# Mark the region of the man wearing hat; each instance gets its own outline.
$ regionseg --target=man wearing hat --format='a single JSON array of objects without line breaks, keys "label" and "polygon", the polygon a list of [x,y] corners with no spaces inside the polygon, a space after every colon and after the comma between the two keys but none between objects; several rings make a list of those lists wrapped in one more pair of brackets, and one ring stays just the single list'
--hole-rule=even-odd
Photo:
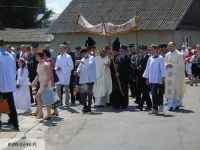
[{"label": "man wearing hat", "polygon": [[[132,76],[130,75],[129,83],[131,94],[130,96],[133,98],[135,98],[136,93],[135,92],[136,84],[135,83],[137,82],[133,82]],[[134,60],[135,56],[134,44],[129,44],[129,52],[127,54],[130,59],[132,58],[132,55]],[[131,64],[131,74],[133,71],[133,67],[134,67],[132,63]]]},{"label": "man wearing hat", "polygon": [[126,109],[128,105],[129,101],[128,90],[128,83],[130,76],[130,59],[127,55],[127,48],[129,47],[122,45],[120,47],[120,57],[117,57],[116,61],[116,65],[117,71],[116,75],[119,79],[121,84],[123,95],[121,95],[121,101],[116,100],[114,103],[115,103],[114,107],[117,108]]},{"label": "man wearing hat", "polygon": [[105,46],[104,50],[106,51],[106,56],[109,57],[110,57],[110,47],[109,46]]},{"label": "man wearing hat", "polygon": [[[120,57],[119,50],[118,48],[117,50],[117,48],[113,46],[112,49],[112,54],[110,58],[111,60],[110,69],[111,73],[112,85],[112,92],[110,96],[110,103],[106,104],[109,106],[113,106],[114,107],[113,105],[115,100],[120,98],[120,94],[119,96],[120,92],[119,87],[116,75],[116,73],[113,62],[113,59],[115,63],[118,56],[119,57]],[[120,101],[119,99],[118,101]]]},{"label": "man wearing hat", "polygon": [[[28,55],[27,60],[27,65],[29,73],[29,76],[28,77],[31,83],[32,83],[37,75],[37,71],[38,61],[36,61],[35,54],[38,50],[38,48],[39,44],[37,43],[33,43],[32,46],[32,52]],[[30,89],[31,103],[34,103],[34,101],[32,91],[32,87],[28,88]],[[39,83],[38,81],[38,86],[36,88],[36,94],[39,89]],[[25,46],[25,49],[27,52],[26,47],[27,47],[27,50],[29,46],[28,46],[29,45]],[[35,104],[37,104],[36,100],[35,100]]]},{"label": "man wearing hat", "polygon": [[137,70],[138,70],[138,85],[137,96],[136,100],[140,101],[139,102],[138,104],[140,104],[135,108],[141,109],[139,110],[143,110],[143,105],[145,100],[146,101],[147,107],[144,109],[150,109],[152,106],[151,97],[150,99],[149,91],[149,87],[150,86],[146,85],[146,80],[143,76],[144,70],[145,72],[146,67],[149,57],[148,53],[147,55],[148,49],[148,47],[147,46],[143,46],[140,48],[141,54],[141,61],[139,66]]}]

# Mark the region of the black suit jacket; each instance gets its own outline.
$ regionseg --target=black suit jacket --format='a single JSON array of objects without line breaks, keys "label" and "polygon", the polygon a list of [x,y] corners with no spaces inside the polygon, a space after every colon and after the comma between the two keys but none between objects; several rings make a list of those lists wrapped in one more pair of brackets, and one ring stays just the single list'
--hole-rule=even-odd
[{"label": "black suit jacket", "polygon": [[147,63],[149,58],[149,55],[145,55],[144,58],[142,55],[141,58],[142,56],[140,66],[138,69],[138,81],[140,82],[144,82],[147,80],[143,77],[142,77],[144,72],[146,68]]},{"label": "black suit jacket", "polygon": [[34,80],[37,75],[37,67],[39,62],[36,60],[35,55],[34,53],[30,53],[28,56],[27,63],[29,74],[30,81],[32,82],[32,80]]},{"label": "black suit jacket", "polygon": [[[118,80],[116,78],[116,73],[114,67],[113,61],[111,61],[111,63],[110,68],[112,81],[114,82],[114,80]],[[120,55],[118,54],[114,56],[114,61],[116,65],[116,58]]]},{"label": "black suit jacket", "polygon": [[126,56],[118,56],[116,59],[116,64],[117,70],[119,74],[119,77],[120,81],[127,82],[129,81],[130,77],[130,67],[131,63],[130,62],[130,57],[129,59],[128,55],[124,55]]}]

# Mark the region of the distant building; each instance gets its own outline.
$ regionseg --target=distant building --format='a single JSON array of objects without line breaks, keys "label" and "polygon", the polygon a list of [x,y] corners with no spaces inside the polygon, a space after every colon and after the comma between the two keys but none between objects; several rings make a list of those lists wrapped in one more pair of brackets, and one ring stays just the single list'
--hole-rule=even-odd
[{"label": "distant building", "polygon": [[6,44],[11,45],[11,46],[16,48],[23,44],[26,45],[30,45],[35,42],[38,42],[39,44],[39,48],[43,48],[45,44],[50,43],[54,40],[54,36],[51,34],[45,34],[47,33],[47,29],[13,29],[7,28],[3,30],[0,30],[0,38],[3,38],[5,40]]},{"label": "distant building", "polygon": [[[110,18],[110,22],[114,24],[121,24],[126,22],[132,18],[136,15],[136,7],[138,12],[139,32],[139,44],[149,45],[153,43],[155,44],[159,44],[162,42],[166,43],[170,41],[175,41],[177,44],[177,48],[182,46],[183,43],[189,46],[200,43],[200,0],[87,0],[84,6],[82,13],[83,17],[90,23],[94,25],[102,22],[101,17],[103,14],[105,22],[108,22],[108,18]],[[70,4],[66,8],[54,23],[49,27],[48,33],[54,34],[55,40],[52,42],[54,46],[58,47],[61,42],[65,41],[69,41],[72,32],[75,24],[75,21],[82,5],[83,1],[77,0],[72,0]],[[73,50],[77,45],[83,46],[88,36],[93,37],[96,42],[98,46],[103,47],[107,45],[106,37],[100,36],[96,36],[90,35],[81,29],[78,26],[71,46]],[[119,36],[120,42],[126,45],[131,43],[135,43],[135,31],[128,34]],[[116,37],[115,36],[111,37],[112,42]]]}]

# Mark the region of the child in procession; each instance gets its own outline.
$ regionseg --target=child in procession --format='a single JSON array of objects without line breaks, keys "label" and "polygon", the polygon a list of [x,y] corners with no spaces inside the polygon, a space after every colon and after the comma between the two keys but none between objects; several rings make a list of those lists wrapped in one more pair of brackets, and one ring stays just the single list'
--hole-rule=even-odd
[{"label": "child in procession", "polygon": [[23,113],[31,114],[31,106],[30,95],[29,88],[30,84],[28,76],[28,69],[27,71],[25,60],[22,58],[20,58],[18,62],[19,70],[18,68],[17,79],[16,88],[17,86],[16,92],[13,93],[14,97],[15,105],[17,109],[25,110],[25,112]]}]

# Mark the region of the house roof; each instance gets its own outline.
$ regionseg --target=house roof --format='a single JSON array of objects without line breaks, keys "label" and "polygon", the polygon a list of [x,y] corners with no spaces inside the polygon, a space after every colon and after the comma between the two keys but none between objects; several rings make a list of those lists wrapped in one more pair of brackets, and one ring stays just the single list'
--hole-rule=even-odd
[{"label": "house roof", "polygon": [[13,29],[7,28],[4,30],[0,30],[0,38],[2,38],[6,41],[4,42],[49,42],[53,40],[54,38],[55,37],[51,34],[46,34],[48,29]]},{"label": "house roof", "polygon": [[[102,22],[101,16],[103,16],[105,22],[109,22],[108,19],[114,24],[120,24],[124,23],[128,21],[136,15],[136,10],[137,10],[139,30],[175,30],[190,6],[194,0],[84,0],[85,2],[82,13],[83,17],[90,23],[94,25]],[[70,4],[66,8],[58,18],[51,26],[48,31],[48,33],[63,33],[72,32],[74,28],[76,18],[79,12],[83,2],[83,0],[72,0]],[[78,26],[76,32],[82,32],[84,31],[80,28]]]}]

